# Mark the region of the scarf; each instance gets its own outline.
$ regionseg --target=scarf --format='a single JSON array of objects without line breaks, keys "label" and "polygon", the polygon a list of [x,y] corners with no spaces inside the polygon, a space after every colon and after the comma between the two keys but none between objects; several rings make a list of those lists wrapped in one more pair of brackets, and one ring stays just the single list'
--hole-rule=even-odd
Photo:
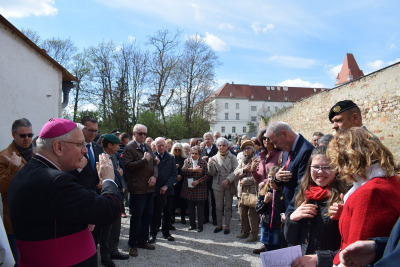
[{"label": "scarf", "polygon": [[252,162],[252,158],[254,157],[255,153],[256,152],[252,152],[249,156],[245,157],[244,156],[243,163],[247,165],[247,164]]},{"label": "scarf", "polygon": [[218,152],[221,157],[224,162],[229,153],[229,150],[228,150],[224,153]]},{"label": "scarf", "polygon": [[16,145],[15,141],[13,141],[13,145],[15,146],[19,153],[25,160],[27,162],[31,159],[33,152],[33,145],[31,142],[31,145],[26,149],[24,149],[20,147],[17,145]]},{"label": "scarf", "polygon": [[387,173],[387,172],[382,169],[379,163],[375,163],[369,167],[366,173],[366,180],[356,174],[355,176],[356,182],[353,182],[353,187],[345,194],[344,199],[344,203],[345,203],[349,196],[353,193],[359,188],[366,183],[372,179],[378,177],[386,177]]},{"label": "scarf", "polygon": [[330,187],[328,186],[321,188],[323,187],[315,186],[309,186],[304,192],[307,201],[313,200],[319,202],[317,201],[322,201],[329,198],[329,193]]}]

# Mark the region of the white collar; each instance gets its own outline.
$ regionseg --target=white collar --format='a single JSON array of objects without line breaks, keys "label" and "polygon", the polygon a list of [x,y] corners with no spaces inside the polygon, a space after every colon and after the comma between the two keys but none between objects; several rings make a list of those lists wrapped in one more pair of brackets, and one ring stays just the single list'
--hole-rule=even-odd
[{"label": "white collar", "polygon": [[50,160],[44,156],[38,153],[36,153],[36,157],[37,156],[41,157],[49,162],[53,165],[59,170],[61,170],[57,165]]},{"label": "white collar", "polygon": [[348,191],[344,197],[344,202],[346,202],[346,201],[350,195],[363,185],[372,179],[378,177],[386,177],[387,173],[387,172],[382,169],[379,163],[375,163],[369,167],[366,173],[366,177],[367,179],[365,180],[358,175],[356,174],[355,176],[356,182],[353,182],[353,187]]}]

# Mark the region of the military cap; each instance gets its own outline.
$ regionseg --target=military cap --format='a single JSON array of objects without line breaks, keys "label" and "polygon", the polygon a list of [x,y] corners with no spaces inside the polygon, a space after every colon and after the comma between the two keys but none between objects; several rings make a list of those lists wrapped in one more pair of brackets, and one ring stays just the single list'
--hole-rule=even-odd
[{"label": "military cap", "polygon": [[104,139],[105,139],[111,143],[114,144],[118,144],[120,143],[120,139],[116,136],[112,134],[106,134],[104,135]]},{"label": "military cap", "polygon": [[330,110],[329,115],[329,120],[332,122],[333,117],[345,111],[355,107],[358,107],[353,101],[349,100],[338,101]]},{"label": "military cap", "polygon": [[121,132],[122,131],[118,128],[116,128],[112,130],[111,133],[114,134],[120,134]]}]

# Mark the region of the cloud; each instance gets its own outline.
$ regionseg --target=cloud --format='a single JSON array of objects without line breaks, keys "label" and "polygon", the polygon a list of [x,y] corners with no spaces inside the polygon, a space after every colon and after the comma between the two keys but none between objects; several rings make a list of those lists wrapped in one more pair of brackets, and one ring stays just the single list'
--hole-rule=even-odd
[{"label": "cloud", "polygon": [[269,58],[269,62],[270,61],[276,62],[280,64],[288,67],[299,68],[304,69],[309,68],[316,64],[317,62],[316,60],[303,58],[294,57],[286,56],[273,56]]},{"label": "cloud", "polygon": [[256,34],[257,34],[262,31],[264,33],[266,33],[269,29],[271,32],[274,28],[274,25],[272,24],[263,24],[265,23],[254,21],[251,26],[255,33]]},{"label": "cloud", "polygon": [[11,1],[2,1],[0,8],[0,14],[7,18],[19,18],[28,17],[32,14],[36,16],[53,16],[57,14],[57,10],[54,6],[55,2],[54,0],[13,0]]},{"label": "cloud", "polygon": [[206,17],[205,16],[200,10],[199,6],[197,4],[191,3],[190,4],[194,9],[194,14],[195,12],[194,18],[197,20],[202,20]]},{"label": "cloud", "polygon": [[324,84],[318,83],[312,83],[308,81],[304,81],[298,78],[298,79],[291,80],[289,79],[284,81],[280,83],[278,83],[278,86],[282,86],[297,87],[303,87],[320,88],[327,88]]},{"label": "cloud", "polygon": [[121,45],[116,45],[115,47],[115,51],[118,52],[122,49],[123,49],[123,46]]},{"label": "cloud", "polygon": [[400,62],[400,58],[395,59],[394,61],[390,61],[386,64],[389,65],[390,65]]},{"label": "cloud", "polygon": [[131,42],[135,41],[135,37],[129,35],[128,38],[129,42],[133,43]]},{"label": "cloud", "polygon": [[370,68],[368,69],[372,69],[372,71],[374,71],[382,68],[386,66],[385,65],[384,61],[380,60],[377,60],[373,62],[369,62],[365,64]]},{"label": "cloud", "polygon": [[205,35],[205,41],[210,47],[216,51],[229,51],[230,49],[229,45],[220,39],[216,36],[210,33],[206,32]]},{"label": "cloud", "polygon": [[219,25],[219,29],[234,29],[234,26],[230,25],[232,24],[226,23],[220,23]]},{"label": "cloud", "polygon": [[394,49],[398,47],[394,44],[392,44],[389,46],[389,50],[393,50]]},{"label": "cloud", "polygon": [[329,74],[330,78],[334,80],[336,79],[338,74],[341,70],[342,66],[342,64],[336,66],[330,65],[325,65],[325,67],[324,71]]}]

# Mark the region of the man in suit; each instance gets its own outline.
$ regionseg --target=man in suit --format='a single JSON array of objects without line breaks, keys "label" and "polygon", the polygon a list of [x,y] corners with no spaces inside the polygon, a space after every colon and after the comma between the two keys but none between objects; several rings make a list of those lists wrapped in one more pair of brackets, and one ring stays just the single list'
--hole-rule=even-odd
[{"label": "man in suit", "polygon": [[[100,236],[99,240],[100,246],[101,262],[104,266],[109,267],[114,267],[115,265],[112,259],[117,259],[124,260],[129,259],[128,255],[121,254],[118,250],[119,239],[121,230],[121,217],[113,223],[109,225],[102,225],[100,232]],[[123,170],[119,167],[119,163],[116,156],[120,147],[119,146],[120,140],[116,135],[110,134],[104,134],[103,145],[104,150],[108,155],[113,164],[115,180],[122,198],[125,190],[125,183],[123,179]]]},{"label": "man in suit", "polygon": [[274,178],[275,182],[278,186],[283,186],[283,190],[282,192],[285,199],[286,213],[295,209],[294,208],[293,201],[300,181],[303,177],[306,171],[309,158],[314,148],[314,146],[310,143],[300,134],[294,132],[286,122],[276,121],[270,124],[267,129],[265,134],[277,148],[285,151],[283,156],[282,167],[276,174]]},{"label": "man in suit", "polygon": [[135,140],[126,146],[123,153],[123,162],[125,166],[128,190],[130,194],[130,211],[131,213],[129,239],[129,255],[134,257],[138,256],[137,248],[141,248],[150,250],[154,250],[155,246],[148,243],[149,233],[149,226],[153,213],[155,185],[158,175],[158,171],[157,162],[150,146],[145,143],[147,132],[147,127],[137,123],[133,128],[133,135]]},{"label": "man in suit", "polygon": [[[218,149],[216,145],[214,144],[213,143],[213,137],[211,132],[208,132],[203,135],[203,137],[205,145],[201,153],[201,158],[208,162],[209,159],[218,153]],[[207,188],[208,196],[209,196],[211,196],[212,216],[213,221],[213,225],[216,226],[217,225],[216,210],[216,206],[215,199],[212,187],[213,177],[211,176],[210,175],[207,181]],[[207,197],[207,200],[205,201],[204,216],[204,223],[208,223],[209,221],[209,197]]]}]

